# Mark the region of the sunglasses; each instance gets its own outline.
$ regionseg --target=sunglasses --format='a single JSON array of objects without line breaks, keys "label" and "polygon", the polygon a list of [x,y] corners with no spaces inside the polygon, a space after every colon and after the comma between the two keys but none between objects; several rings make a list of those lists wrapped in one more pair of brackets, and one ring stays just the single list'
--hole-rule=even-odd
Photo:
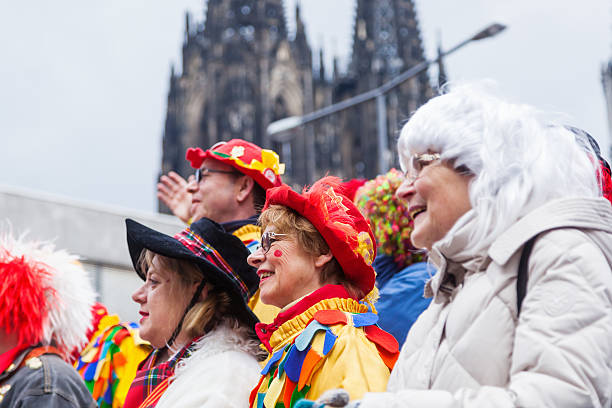
[{"label": "sunglasses", "polygon": [[287,236],[290,234],[281,234],[273,232],[264,232],[261,237],[261,241],[260,243],[264,254],[265,254],[269,251],[272,244],[272,243],[277,241],[279,240],[275,237],[282,236]]},{"label": "sunglasses", "polygon": [[195,170],[195,179],[197,183],[200,183],[202,179],[212,173],[231,174],[235,175],[239,175],[240,173],[233,171],[220,170],[212,169],[205,167],[203,167]]}]

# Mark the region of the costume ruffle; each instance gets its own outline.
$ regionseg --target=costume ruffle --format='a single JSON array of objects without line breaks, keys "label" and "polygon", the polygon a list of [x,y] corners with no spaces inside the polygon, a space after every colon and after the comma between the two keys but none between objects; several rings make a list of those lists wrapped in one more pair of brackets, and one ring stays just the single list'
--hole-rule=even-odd
[{"label": "costume ruffle", "polygon": [[[368,339],[375,344],[381,358],[391,372],[399,354],[399,349],[397,340],[377,326],[378,315],[368,311],[367,307],[352,299],[324,299],[305,311],[279,326],[272,336],[270,343],[274,349],[261,373],[262,377],[250,395],[250,406],[258,408],[266,407],[283,408],[291,408],[301,399],[305,398],[312,385],[313,375],[330,355],[338,338],[347,327],[360,328]],[[293,337],[288,344],[278,340],[290,338]]]},{"label": "costume ruffle", "polygon": [[117,315],[103,317],[100,323],[98,332],[93,336],[92,340],[82,352],[74,366],[77,370],[100,408],[115,408],[122,407],[128,390],[137,370],[138,365],[151,351],[150,345],[139,337],[137,323],[120,323]]}]

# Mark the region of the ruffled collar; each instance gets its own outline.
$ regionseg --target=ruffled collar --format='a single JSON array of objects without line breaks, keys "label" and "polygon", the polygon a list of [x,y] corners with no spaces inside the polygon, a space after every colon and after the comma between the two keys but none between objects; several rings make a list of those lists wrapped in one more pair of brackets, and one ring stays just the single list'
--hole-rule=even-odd
[{"label": "ruffled collar", "polygon": [[271,324],[258,323],[255,328],[258,336],[265,347],[270,352],[303,330],[312,319],[315,313],[319,310],[341,310],[353,313],[363,313],[368,311],[368,307],[360,303],[350,295],[346,289],[341,285],[326,285],[306,296],[294,305],[280,312]]},{"label": "ruffled collar", "polygon": [[491,260],[487,255],[487,248],[475,249],[471,241],[472,234],[477,222],[474,210],[471,210],[459,218],[449,233],[441,240],[435,243],[429,255],[429,260],[437,267],[438,273],[425,285],[425,296],[434,298],[434,302],[443,303],[450,300],[456,288],[462,285],[466,274],[477,272],[485,270]]}]

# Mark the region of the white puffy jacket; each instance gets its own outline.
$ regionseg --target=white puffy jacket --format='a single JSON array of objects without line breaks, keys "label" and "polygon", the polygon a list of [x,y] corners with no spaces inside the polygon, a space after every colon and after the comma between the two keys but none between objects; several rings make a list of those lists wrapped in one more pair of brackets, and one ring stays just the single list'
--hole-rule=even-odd
[{"label": "white puffy jacket", "polygon": [[[430,306],[419,318],[409,333],[387,387],[388,392],[366,394],[359,408],[458,407],[611,407],[612,400],[612,208],[606,199],[557,199],[528,214],[497,238],[484,254],[474,254],[464,247],[473,221],[473,212],[468,212],[457,222],[462,224],[455,234],[435,244],[430,257],[440,270],[427,285],[426,291],[435,298]],[[516,278],[521,251],[525,241],[538,234],[528,265],[529,280],[519,319],[517,320]]]},{"label": "white puffy jacket", "polygon": [[249,395],[259,379],[260,375],[260,367],[254,355],[258,352],[258,342],[246,338],[243,332],[239,332],[225,325],[221,325],[200,339],[196,345],[195,350],[190,357],[177,363],[174,379],[155,407],[158,408],[247,408],[249,404]]}]

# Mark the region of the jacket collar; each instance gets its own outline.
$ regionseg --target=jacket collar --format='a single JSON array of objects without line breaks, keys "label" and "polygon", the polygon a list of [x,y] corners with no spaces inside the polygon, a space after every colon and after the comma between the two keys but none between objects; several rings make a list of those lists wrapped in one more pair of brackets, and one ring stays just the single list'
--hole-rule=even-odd
[{"label": "jacket collar", "polygon": [[20,345],[0,355],[0,383],[16,372],[18,368],[28,353],[30,351],[31,347],[27,345]]},{"label": "jacket collar", "polygon": [[462,271],[476,271],[486,269],[491,260],[502,266],[532,237],[546,231],[558,228],[578,228],[598,230],[612,233],[612,208],[609,201],[604,198],[595,198],[581,197],[555,199],[539,207],[521,218],[494,240],[490,247],[481,251],[474,251],[469,239],[475,220],[475,210],[470,210],[460,218],[447,236],[433,246],[428,258],[440,271],[425,285],[425,297],[434,297],[436,302],[444,302],[451,296],[454,289],[462,279]]},{"label": "jacket collar", "polygon": [[229,233],[232,233],[242,227],[249,224],[256,225],[258,220],[258,216],[256,214],[246,219],[229,221],[221,224],[225,231]]},{"label": "jacket collar", "polygon": [[206,358],[230,351],[240,351],[255,357],[262,352],[259,346],[259,342],[249,336],[251,331],[242,326],[234,328],[227,322],[222,322],[212,330],[193,342],[191,349],[191,354],[182,358],[181,363],[175,366],[175,374],[178,376],[198,365]]},{"label": "jacket collar", "polygon": [[612,233],[612,208],[607,200],[603,198],[584,198],[570,198],[556,199],[539,207],[521,218],[495,240],[489,249],[488,254],[496,263],[503,265],[531,238],[545,231],[560,228],[575,228],[599,230]]},{"label": "jacket collar", "polygon": [[438,271],[426,284],[424,293],[426,297],[434,297],[435,302],[439,303],[448,301],[457,287],[462,284],[466,272],[476,272],[485,269],[490,261],[485,250],[475,250],[470,241],[472,232],[476,223],[476,218],[474,210],[470,210],[458,220],[447,235],[441,240],[435,243],[429,255],[430,261],[437,267]]}]

